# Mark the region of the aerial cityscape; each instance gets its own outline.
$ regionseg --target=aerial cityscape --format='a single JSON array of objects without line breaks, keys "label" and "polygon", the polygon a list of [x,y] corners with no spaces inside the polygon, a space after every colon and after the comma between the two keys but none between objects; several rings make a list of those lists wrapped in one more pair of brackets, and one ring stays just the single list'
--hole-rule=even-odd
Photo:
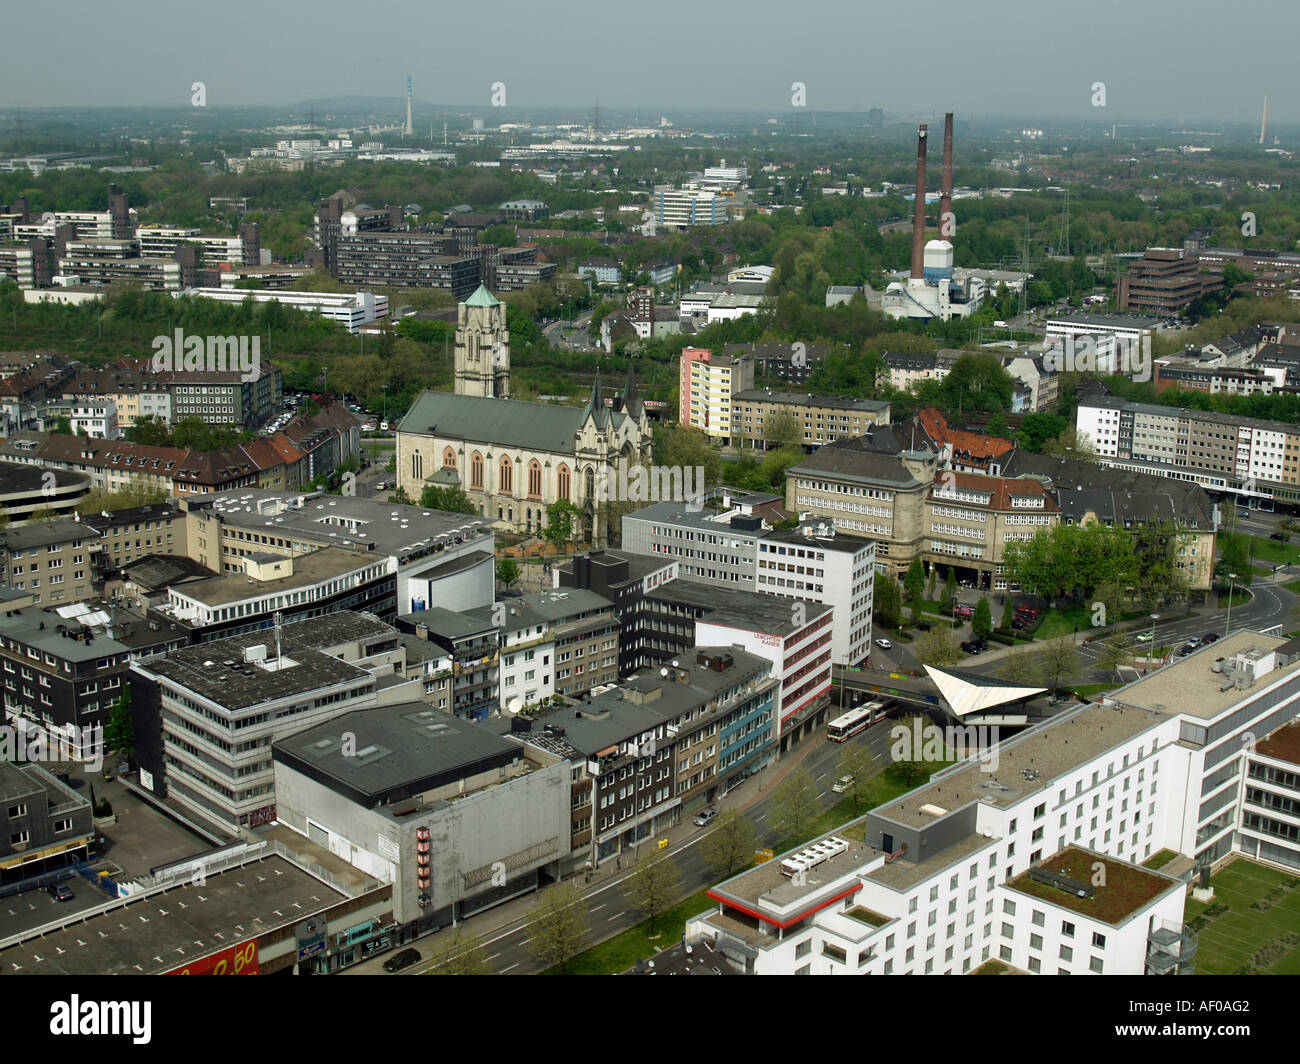
[{"label": "aerial cityscape", "polygon": [[[612,12],[526,7],[437,14],[382,3],[363,18],[390,31],[353,63],[354,9],[233,6],[259,38],[241,55],[212,12],[178,11],[173,26],[108,27],[70,45],[54,84],[33,51],[0,69],[0,754],[0,973],[9,976],[167,975],[1279,975],[1300,973],[1300,126],[1293,60],[1271,34],[1231,88],[1209,90],[1192,5],[1150,4],[1102,61],[1090,48],[1118,29],[1065,11],[1052,34],[1016,0],[986,22],[953,5],[872,13],[814,5],[798,26],[765,1],[743,17],[700,11],[691,41]],[[150,1038],[74,997],[49,1031]],[[1154,40],[1194,65],[1142,80]],[[14,16],[15,41],[50,28],[35,8]],[[105,48],[157,57],[109,73]],[[69,15],[92,26],[104,11],[76,2]]]}]

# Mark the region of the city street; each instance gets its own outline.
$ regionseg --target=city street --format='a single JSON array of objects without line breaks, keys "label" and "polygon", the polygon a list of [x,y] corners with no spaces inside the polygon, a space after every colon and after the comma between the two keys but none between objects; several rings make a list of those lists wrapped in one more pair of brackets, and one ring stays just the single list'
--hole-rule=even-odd
[{"label": "city street", "polygon": [[[757,828],[759,846],[776,847],[778,841],[768,823],[772,793],[777,783],[798,765],[805,767],[820,788],[819,801],[823,810],[841,800],[830,788],[839,774],[839,760],[850,745],[865,743],[885,766],[890,743],[888,722],[884,722],[842,744],[827,742],[823,731],[815,733],[779,762],[753,775],[714,805],[721,812],[733,807],[743,809]],[[538,969],[527,950],[528,934],[527,913],[535,903],[536,895],[529,895],[473,917],[461,925],[469,935],[482,936],[495,974],[531,974]],[[587,900],[591,934],[591,946],[641,922],[642,917],[633,911],[624,891],[632,863],[625,857],[620,870],[612,860],[603,864],[589,885],[578,879]],[[710,829],[693,825],[694,810],[680,824],[641,843],[642,849],[656,845],[659,838],[669,839],[668,851],[680,869],[683,898],[718,881],[701,857],[698,844]],[[397,974],[423,974],[434,953],[453,932],[446,929],[409,944],[421,952],[422,961]],[[390,953],[348,968],[343,974],[383,974],[382,965]]]}]

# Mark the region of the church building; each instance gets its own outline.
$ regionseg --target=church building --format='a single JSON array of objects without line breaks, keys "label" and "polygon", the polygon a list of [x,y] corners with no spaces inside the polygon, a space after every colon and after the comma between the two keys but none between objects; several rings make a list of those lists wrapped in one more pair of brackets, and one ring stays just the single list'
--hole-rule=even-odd
[{"label": "church building", "polygon": [[424,391],[398,426],[396,437],[397,483],[416,502],[428,484],[461,488],[498,531],[537,534],[546,526],[546,507],[559,500],[569,501],[583,513],[575,526],[575,536],[593,545],[604,545],[610,533],[597,498],[599,478],[607,468],[650,462],[652,430],[630,369],[622,393],[609,408],[604,404],[598,372],[588,401],[582,407],[510,400],[509,345],[505,306],[482,285],[459,307],[455,343],[455,392]]}]

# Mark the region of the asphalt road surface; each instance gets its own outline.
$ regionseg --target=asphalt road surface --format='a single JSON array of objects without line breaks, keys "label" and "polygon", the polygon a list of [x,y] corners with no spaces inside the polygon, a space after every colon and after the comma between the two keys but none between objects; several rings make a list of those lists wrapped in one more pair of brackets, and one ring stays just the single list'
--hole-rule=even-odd
[{"label": "asphalt road surface", "polygon": [[[830,789],[839,774],[840,757],[851,744],[867,744],[885,766],[889,744],[889,722],[883,722],[843,744],[832,743],[817,734],[804,741],[813,747],[801,757],[801,763],[821,789],[818,801],[824,811],[841,799]],[[643,921],[632,908],[623,889],[630,871],[626,868],[612,880],[590,886],[586,899],[591,930],[590,945],[597,944]],[[531,974],[539,970],[528,951],[529,929],[524,919],[496,933],[484,943],[494,974]],[[700,856],[698,844],[710,828],[693,828],[693,833],[683,841],[677,841],[667,852],[674,858],[681,873],[682,898],[719,881]],[[769,826],[771,787],[744,813],[754,823],[758,836],[757,846],[775,847],[778,840]],[[421,974],[430,967],[429,958],[440,945],[438,936],[448,934],[446,928],[437,935],[412,943],[426,958],[398,974]],[[728,808],[726,798],[715,806],[722,812]],[[653,845],[653,838],[642,845]]]}]

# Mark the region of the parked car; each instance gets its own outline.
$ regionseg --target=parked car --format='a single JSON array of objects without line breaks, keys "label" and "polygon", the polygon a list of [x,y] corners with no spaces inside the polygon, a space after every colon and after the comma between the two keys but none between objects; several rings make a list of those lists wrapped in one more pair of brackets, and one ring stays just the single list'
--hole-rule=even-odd
[{"label": "parked car", "polygon": [[1033,623],[1032,619],[1021,616],[1013,619],[1010,626],[1013,630],[1027,630],[1032,627]]},{"label": "parked car", "polygon": [[1139,643],[1144,643],[1152,641],[1153,637],[1152,633],[1149,631],[1145,631],[1136,635],[1135,641]]},{"label": "parked car", "polygon": [[1185,648],[1190,648],[1194,650],[1198,648],[1202,645],[1202,640],[1192,636],[1185,645]]},{"label": "parked car", "polygon": [[718,815],[718,810],[710,808],[702,811],[695,817],[694,822],[697,826],[706,826],[714,820]]},{"label": "parked car", "polygon": [[1238,508],[1237,513],[1239,518],[1249,518],[1251,514],[1250,510],[1246,508]]},{"label": "parked car", "polygon": [[421,954],[416,949],[405,949],[393,955],[383,965],[384,970],[391,973],[401,970],[421,960]]},{"label": "parked car", "polygon": [[854,775],[849,774],[841,776],[837,779],[832,788],[833,792],[838,794],[844,793],[855,784],[856,780]]},{"label": "parked car", "polygon": [[61,902],[70,901],[75,898],[75,894],[67,885],[60,883],[49,885],[48,890],[49,894],[57,901]]},{"label": "parked car", "polygon": [[1210,644],[1217,641],[1219,639],[1219,635],[1215,632],[1207,632],[1202,638],[1202,644]]},{"label": "parked car", "polygon": [[915,626],[916,630],[919,631],[926,632],[931,631],[933,626],[928,621],[919,621]]},{"label": "parked car", "polygon": [[1289,537],[1284,533],[1275,531],[1268,536],[1272,540],[1284,542],[1289,541]]},{"label": "parked car", "polygon": [[879,638],[875,640],[876,645],[882,649],[888,650],[892,648],[892,643],[890,640],[883,638]]},{"label": "parked car", "polygon": [[956,607],[954,611],[955,616],[964,618],[973,616],[974,612],[974,608],[971,606],[963,604]]},{"label": "parked car", "polygon": [[982,639],[971,640],[962,644],[962,649],[969,655],[977,655],[986,649],[987,643],[983,640]]},{"label": "parked car", "polygon": [[1187,657],[1195,651],[1197,647],[1189,643],[1181,647],[1178,651],[1176,655],[1179,658]]}]

